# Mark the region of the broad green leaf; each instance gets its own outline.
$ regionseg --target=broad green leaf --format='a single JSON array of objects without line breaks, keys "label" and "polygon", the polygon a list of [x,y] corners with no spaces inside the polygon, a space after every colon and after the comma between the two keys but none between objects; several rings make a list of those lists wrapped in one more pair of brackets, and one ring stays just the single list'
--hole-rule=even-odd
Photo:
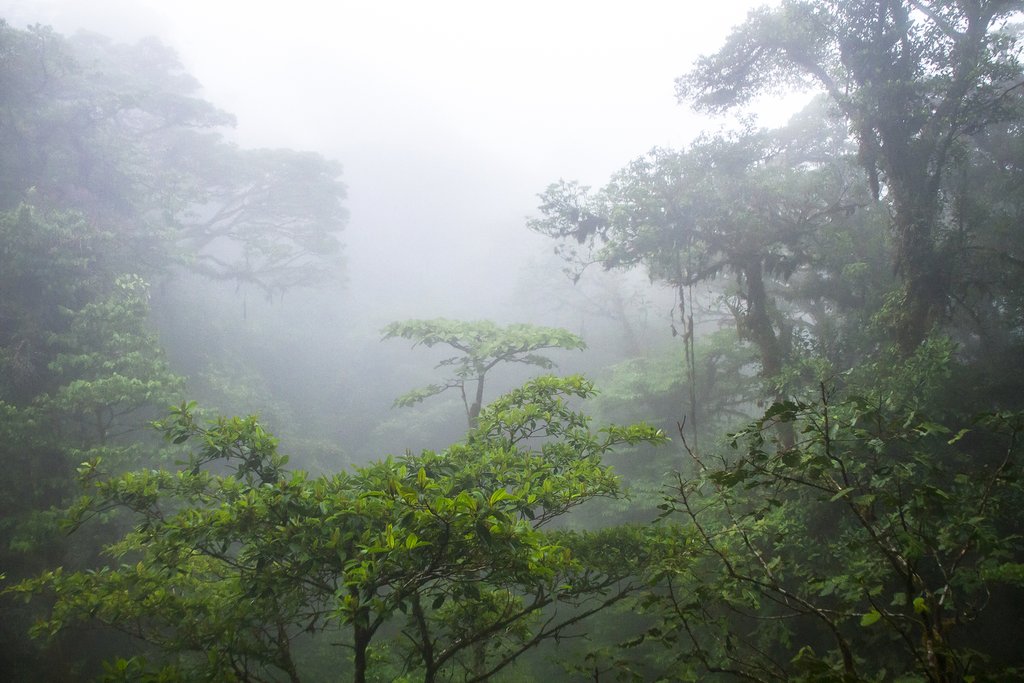
[{"label": "broad green leaf", "polygon": [[882,616],[880,612],[874,609],[866,613],[861,617],[860,626],[865,627],[871,626],[880,620]]}]

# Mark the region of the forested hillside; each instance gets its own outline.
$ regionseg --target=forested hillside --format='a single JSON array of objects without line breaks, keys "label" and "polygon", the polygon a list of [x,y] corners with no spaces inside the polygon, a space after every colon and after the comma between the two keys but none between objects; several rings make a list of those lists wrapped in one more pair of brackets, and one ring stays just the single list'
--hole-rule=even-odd
[{"label": "forested hillside", "polygon": [[[786,0],[750,12],[713,53],[679,69],[678,104],[721,116],[722,125],[679,147],[653,146],[596,186],[564,178],[543,189],[521,232],[556,254],[507,266],[519,278],[513,302],[493,300],[476,320],[453,320],[442,310],[398,311],[346,299],[347,192],[340,163],[316,151],[247,148],[233,141],[234,117],[212,104],[172,50],[153,38],[128,45],[96,35],[0,23],[0,460],[6,475],[0,487],[0,677],[14,681],[984,681],[1024,679],[1024,91],[1020,35],[1024,3],[998,0]],[[814,95],[784,126],[761,128],[745,107],[792,88]],[[453,257],[424,259],[424,272],[452,275],[452,299],[489,292],[485,282],[462,280],[455,245],[442,245]]]}]

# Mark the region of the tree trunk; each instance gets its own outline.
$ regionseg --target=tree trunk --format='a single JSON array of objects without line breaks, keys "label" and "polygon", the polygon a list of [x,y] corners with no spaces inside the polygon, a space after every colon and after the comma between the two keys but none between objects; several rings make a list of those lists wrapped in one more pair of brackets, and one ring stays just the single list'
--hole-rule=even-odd
[{"label": "tree trunk", "polygon": [[469,428],[472,429],[476,426],[478,417],[482,407],[485,374],[481,372],[478,376],[474,403],[471,405],[467,414]]},{"label": "tree trunk", "polygon": [[364,609],[359,609],[353,621],[354,670],[353,675],[353,683],[366,683],[367,667],[367,652],[372,636],[372,632],[369,627],[369,613]]},{"label": "tree trunk", "polygon": [[[783,401],[786,397],[784,391],[776,383],[784,367],[784,356],[783,347],[769,314],[770,301],[764,283],[762,262],[753,257],[741,270],[745,281],[748,307],[746,312],[738,322],[741,337],[748,339],[757,347],[761,361],[763,379],[767,382],[776,384],[771,397],[776,401]],[[795,436],[791,423],[778,423],[777,429],[782,446],[790,449],[795,443]]]},{"label": "tree trunk", "polygon": [[912,353],[927,336],[934,325],[941,320],[946,309],[950,283],[948,270],[942,260],[935,243],[934,231],[937,196],[928,189],[928,182],[914,183],[926,187],[908,187],[909,183],[895,182],[893,186],[894,200],[894,227],[896,242],[896,269],[903,281],[904,291],[895,322],[895,339],[904,356]]},{"label": "tree trunk", "polygon": [[284,622],[279,620],[277,624],[277,644],[280,656],[280,666],[287,674],[291,683],[300,683],[301,681],[290,650],[290,641]]},{"label": "tree trunk", "polygon": [[438,664],[435,658],[433,643],[424,612],[418,594],[414,593],[411,599],[412,612],[419,635],[418,647],[424,668],[423,683],[435,683],[437,676]]}]

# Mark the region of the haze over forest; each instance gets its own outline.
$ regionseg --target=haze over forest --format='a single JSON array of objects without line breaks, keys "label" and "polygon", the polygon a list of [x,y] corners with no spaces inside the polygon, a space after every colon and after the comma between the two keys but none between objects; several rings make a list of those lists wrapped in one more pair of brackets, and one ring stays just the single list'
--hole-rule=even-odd
[{"label": "haze over forest", "polygon": [[[285,12],[278,3],[128,2],[49,3],[7,1],[7,19],[48,24],[67,34],[85,29],[130,42],[153,34],[177,50],[187,70],[202,83],[204,97],[238,118],[230,135],[244,146],[310,149],[342,162],[351,218],[345,232],[350,300],[373,300],[372,310],[396,311],[400,317],[426,312],[475,317],[492,315],[495,296],[508,298],[517,273],[505,263],[510,249],[518,263],[534,260],[551,248],[522,229],[525,216],[535,213],[537,193],[555,178],[566,177],[597,185],[626,160],[654,146],[683,144],[713,122],[677,104],[671,84],[680,67],[708,50],[757,3],[726,1],[694,14],[664,1],[626,10],[611,4],[532,2],[501,9],[456,2],[439,7],[414,3],[292,3]],[[794,107],[777,106],[771,98],[760,115],[770,125],[782,123]],[[459,266],[454,273],[437,273],[428,266],[438,252]]]},{"label": "haze over forest", "polygon": [[6,680],[467,681],[592,680],[915,681],[1019,680],[1024,579],[1024,162],[1023,2],[1012,0],[800,0],[693,3],[325,3],[0,0],[0,459],[9,475],[0,492],[0,618],[7,643],[0,670]]}]

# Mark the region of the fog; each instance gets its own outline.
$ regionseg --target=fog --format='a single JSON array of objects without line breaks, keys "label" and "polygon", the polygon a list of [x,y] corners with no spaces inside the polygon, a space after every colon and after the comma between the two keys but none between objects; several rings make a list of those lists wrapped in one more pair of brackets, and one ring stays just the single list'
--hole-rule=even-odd
[{"label": "fog", "polygon": [[[625,8],[616,3],[523,2],[505,7],[469,2],[423,3],[215,2],[146,0],[71,2],[4,0],[0,12],[13,27],[47,24],[60,33],[95,32],[128,44],[153,35],[176,51],[185,69],[202,84],[202,97],[235,116],[238,125],[223,133],[242,147],[306,149],[342,163],[349,220],[341,236],[345,252],[344,281],[316,289],[298,289],[268,304],[256,293],[184,277],[161,295],[173,303],[154,312],[173,361],[206,379],[190,379],[192,391],[219,410],[237,413],[258,411],[281,436],[310,430],[358,461],[407,448],[440,447],[459,434],[459,420],[431,438],[390,411],[391,400],[408,388],[431,381],[430,357],[395,341],[381,345],[378,330],[393,319],[440,317],[558,325],[585,336],[592,349],[585,354],[566,354],[560,371],[596,370],[624,351],[631,355],[669,341],[671,294],[653,289],[642,275],[571,285],[549,241],[524,227],[546,185],[563,178],[597,186],[622,165],[654,146],[681,146],[706,129],[721,126],[676,102],[672,80],[702,53],[710,51],[757,2],[733,0],[700,6],[655,1]],[[781,124],[800,102],[795,97],[760,102],[754,111],[763,125]],[[608,322],[609,300],[633,322]],[[257,400],[231,387],[239,381],[263,396]],[[242,360],[260,359],[256,377]]]},{"label": "fog", "polygon": [[[186,68],[204,85],[204,97],[237,117],[233,135],[242,146],[310,149],[343,163],[351,218],[343,236],[347,255],[347,288],[336,296],[375,324],[403,316],[501,317],[494,305],[509,295],[523,264],[551,250],[548,242],[524,230],[524,218],[535,210],[537,193],[560,177],[597,185],[624,163],[655,145],[681,145],[714,123],[675,102],[673,79],[701,53],[709,52],[758,1],[730,0],[709,4],[651,2],[625,7],[618,3],[524,1],[505,6],[470,2],[214,2],[149,0],[69,2],[6,0],[0,7],[11,25],[48,24],[64,34],[86,29],[129,42],[152,34],[176,49]],[[786,100],[757,107],[762,124],[781,123],[793,108]]]},{"label": "fog", "polygon": [[[466,680],[1016,680],[1024,665],[1014,634],[1024,600],[1024,222],[1024,2],[978,3],[965,0],[638,2],[370,2],[171,0],[0,0],[0,464],[0,680]],[[779,84],[823,85],[823,93],[789,93]]]}]

